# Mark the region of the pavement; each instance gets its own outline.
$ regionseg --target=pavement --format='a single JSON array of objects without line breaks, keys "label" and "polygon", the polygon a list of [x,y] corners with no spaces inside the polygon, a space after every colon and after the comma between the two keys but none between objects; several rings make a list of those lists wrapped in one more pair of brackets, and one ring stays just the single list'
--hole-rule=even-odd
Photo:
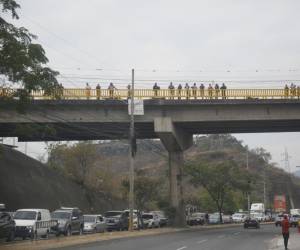
[{"label": "pavement", "polygon": [[[280,228],[277,228],[272,225],[264,225],[259,229],[245,229],[241,227],[221,228],[217,229],[186,231],[160,235],[116,240],[111,241],[66,248],[61,248],[64,250],[119,250],[157,250],[229,250],[284,250],[282,237],[280,234]],[[297,231],[292,229],[291,232],[290,250],[299,250],[300,246],[299,242],[300,236]]]},{"label": "pavement", "polygon": [[[273,225],[261,225],[261,229],[245,229],[240,225],[205,227],[195,227],[188,229],[178,229],[166,228],[129,232],[117,232],[67,237],[61,237],[47,240],[19,242],[11,244],[0,245],[0,250],[23,250],[27,249],[34,250],[51,249],[74,250],[150,250],[158,249],[159,250],[237,250],[284,250],[282,237],[280,233],[280,228],[277,228]],[[297,230],[292,228],[290,235],[289,250],[300,250],[300,235]]]}]

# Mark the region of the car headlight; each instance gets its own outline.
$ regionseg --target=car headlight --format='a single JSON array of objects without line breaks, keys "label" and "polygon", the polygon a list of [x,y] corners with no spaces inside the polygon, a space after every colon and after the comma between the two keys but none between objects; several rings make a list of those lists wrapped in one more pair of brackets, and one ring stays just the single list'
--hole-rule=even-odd
[{"label": "car headlight", "polygon": [[25,228],[29,231],[32,231],[33,227],[34,226],[28,226]]}]

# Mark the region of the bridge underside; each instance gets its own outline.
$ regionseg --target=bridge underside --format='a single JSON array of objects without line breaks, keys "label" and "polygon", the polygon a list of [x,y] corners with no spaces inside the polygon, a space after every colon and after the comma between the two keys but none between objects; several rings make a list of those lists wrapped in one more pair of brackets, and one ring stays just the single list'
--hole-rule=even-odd
[{"label": "bridge underside", "polygon": [[[19,123],[18,124],[12,123],[0,124],[0,137],[18,137],[20,141],[57,141],[80,140],[109,140],[128,139],[129,123],[115,123],[110,122],[104,123],[76,123]],[[173,123],[176,127],[181,129],[189,134],[206,134],[229,133],[254,133],[277,132],[300,132],[300,120],[274,120],[270,121],[235,121],[201,122],[189,122]],[[139,139],[151,139],[159,138],[154,129],[154,123],[139,123],[141,122],[135,124],[136,132],[136,137]]]},{"label": "bridge underside", "polygon": [[[175,128],[179,129],[180,133],[193,134],[238,133],[292,132],[300,132],[300,100],[296,99],[285,100],[281,99],[267,100],[263,99],[235,100],[172,100],[154,99],[144,101],[145,115],[135,117],[136,137],[142,139],[159,138],[159,134],[155,133],[154,119],[168,117]],[[0,137],[18,137],[20,141],[52,141],[75,140],[101,140],[128,139],[129,120],[127,101],[109,100],[38,100],[29,104],[25,113],[17,113],[16,108],[16,103],[0,103]]]}]

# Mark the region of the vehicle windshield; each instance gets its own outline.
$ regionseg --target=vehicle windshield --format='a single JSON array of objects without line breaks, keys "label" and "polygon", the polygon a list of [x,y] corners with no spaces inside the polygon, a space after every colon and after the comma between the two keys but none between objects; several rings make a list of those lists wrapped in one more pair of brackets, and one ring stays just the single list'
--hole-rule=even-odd
[{"label": "vehicle windshield", "polygon": [[144,219],[153,219],[153,215],[149,214],[143,214],[142,217]]},{"label": "vehicle windshield", "polygon": [[56,219],[70,219],[71,215],[71,213],[69,212],[54,212],[51,214],[51,218]]},{"label": "vehicle windshield", "polygon": [[36,216],[37,212],[33,211],[17,211],[14,216],[14,219],[25,220],[35,220],[36,218]]},{"label": "vehicle windshield", "polygon": [[242,214],[233,214],[234,217],[242,217]]},{"label": "vehicle windshield", "polygon": [[85,215],[84,218],[84,222],[90,222],[91,223],[96,221],[96,216],[89,215]]},{"label": "vehicle windshield", "polygon": [[217,214],[210,215],[210,218],[213,219],[218,219],[219,217],[219,215],[218,214]]},{"label": "vehicle windshield", "polygon": [[121,216],[122,212],[116,211],[109,211],[111,212],[107,212],[103,215],[106,217],[114,217]]}]

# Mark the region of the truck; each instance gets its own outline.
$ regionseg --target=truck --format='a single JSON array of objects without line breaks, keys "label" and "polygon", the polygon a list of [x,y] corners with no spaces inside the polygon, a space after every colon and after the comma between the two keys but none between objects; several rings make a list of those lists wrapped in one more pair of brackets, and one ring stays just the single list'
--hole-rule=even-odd
[{"label": "truck", "polygon": [[290,215],[300,215],[300,209],[290,209]]},{"label": "truck", "polygon": [[264,203],[253,203],[252,205],[251,203],[250,213],[250,217],[256,219],[261,222],[262,221],[266,221],[265,210],[265,208]]}]

